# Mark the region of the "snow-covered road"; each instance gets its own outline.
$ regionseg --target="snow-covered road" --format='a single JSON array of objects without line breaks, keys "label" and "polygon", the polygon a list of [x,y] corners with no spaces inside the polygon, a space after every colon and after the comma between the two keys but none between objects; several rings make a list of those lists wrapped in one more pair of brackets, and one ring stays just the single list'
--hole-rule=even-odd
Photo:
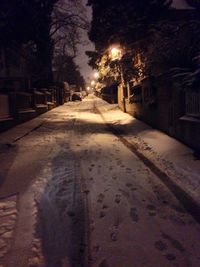
[{"label": "snow-covered road", "polygon": [[[200,226],[183,207],[169,190],[161,181],[147,166],[110,131],[95,107],[96,98],[91,96],[80,102],[68,103],[44,115],[38,127],[27,135],[17,141],[14,146],[8,149],[7,154],[3,151],[0,155],[3,168],[4,182],[0,190],[0,194],[4,197],[0,206],[0,217],[4,215],[6,202],[9,203],[10,197],[7,201],[5,195],[14,198],[15,224],[12,228],[12,237],[5,239],[0,236],[0,250],[6,247],[8,252],[0,256],[0,266],[7,267],[139,267],[200,267],[200,251],[199,246]],[[0,229],[6,228],[8,221],[0,222]]]}]

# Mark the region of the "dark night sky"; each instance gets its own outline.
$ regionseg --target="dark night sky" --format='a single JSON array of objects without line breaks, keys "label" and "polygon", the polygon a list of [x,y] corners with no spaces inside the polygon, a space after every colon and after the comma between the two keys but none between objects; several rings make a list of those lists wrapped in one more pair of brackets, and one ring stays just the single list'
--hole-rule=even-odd
[{"label": "dark night sky", "polygon": [[[85,51],[88,50],[94,50],[94,47],[92,43],[88,40],[87,33],[85,32],[83,32],[83,39],[88,43],[85,45],[80,45],[78,48],[78,56],[76,60],[76,62],[80,67],[81,72],[87,82],[88,78],[92,79],[92,76],[94,72],[88,65],[87,62],[88,62],[88,58],[85,54]],[[87,15],[89,19],[90,21],[91,19],[91,10],[89,7],[85,7],[87,8]],[[82,1],[86,6],[87,1],[88,0],[82,0]]]},{"label": "dark night sky", "polygon": [[187,8],[189,7],[186,1],[187,0],[173,0],[173,2],[172,6],[178,8],[184,8],[182,9]]}]

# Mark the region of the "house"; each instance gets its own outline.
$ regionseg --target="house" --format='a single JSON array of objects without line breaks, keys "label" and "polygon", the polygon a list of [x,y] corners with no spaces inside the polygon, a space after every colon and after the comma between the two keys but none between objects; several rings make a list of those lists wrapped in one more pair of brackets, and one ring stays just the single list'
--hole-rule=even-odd
[{"label": "house", "polygon": [[[13,50],[7,48],[7,51],[1,47],[0,52],[0,118],[0,131],[3,131],[17,124],[33,118],[38,115],[54,107],[59,104],[63,104],[65,94],[63,93],[64,89],[63,87],[42,88],[32,88],[30,78],[28,71],[29,69],[21,53],[17,47],[16,48],[17,53],[12,52]],[[61,96],[63,98],[61,101]]]},{"label": "house", "polygon": [[[147,123],[153,127],[157,128],[178,139],[191,147],[196,151],[200,152],[200,84],[197,84],[195,90],[186,90],[180,88],[184,78],[184,73],[178,75],[177,74],[173,80],[170,71],[154,75],[144,76],[137,83],[132,81],[122,86],[122,83],[118,88],[118,104],[121,109],[139,119]],[[200,7],[200,2],[193,0],[183,1],[185,0],[174,0],[172,4],[173,8],[170,17],[178,26],[178,22],[200,19],[199,10],[195,9]]]}]

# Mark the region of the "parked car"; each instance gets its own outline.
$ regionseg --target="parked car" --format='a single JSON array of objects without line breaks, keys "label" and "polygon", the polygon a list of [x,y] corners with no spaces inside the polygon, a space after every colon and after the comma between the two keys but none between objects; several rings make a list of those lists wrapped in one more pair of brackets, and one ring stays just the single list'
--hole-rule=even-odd
[{"label": "parked car", "polygon": [[81,92],[73,92],[72,96],[71,97],[71,101],[82,101],[82,96]]},{"label": "parked car", "polygon": [[83,90],[82,93],[82,98],[86,97],[88,95],[86,91]]}]

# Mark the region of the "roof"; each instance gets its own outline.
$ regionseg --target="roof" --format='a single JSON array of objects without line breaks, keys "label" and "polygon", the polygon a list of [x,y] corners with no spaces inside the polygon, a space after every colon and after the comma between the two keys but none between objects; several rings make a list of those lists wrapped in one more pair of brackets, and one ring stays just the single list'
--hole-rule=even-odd
[{"label": "roof", "polygon": [[178,9],[193,9],[193,7],[189,5],[187,1],[185,0],[173,0],[171,7]]}]

